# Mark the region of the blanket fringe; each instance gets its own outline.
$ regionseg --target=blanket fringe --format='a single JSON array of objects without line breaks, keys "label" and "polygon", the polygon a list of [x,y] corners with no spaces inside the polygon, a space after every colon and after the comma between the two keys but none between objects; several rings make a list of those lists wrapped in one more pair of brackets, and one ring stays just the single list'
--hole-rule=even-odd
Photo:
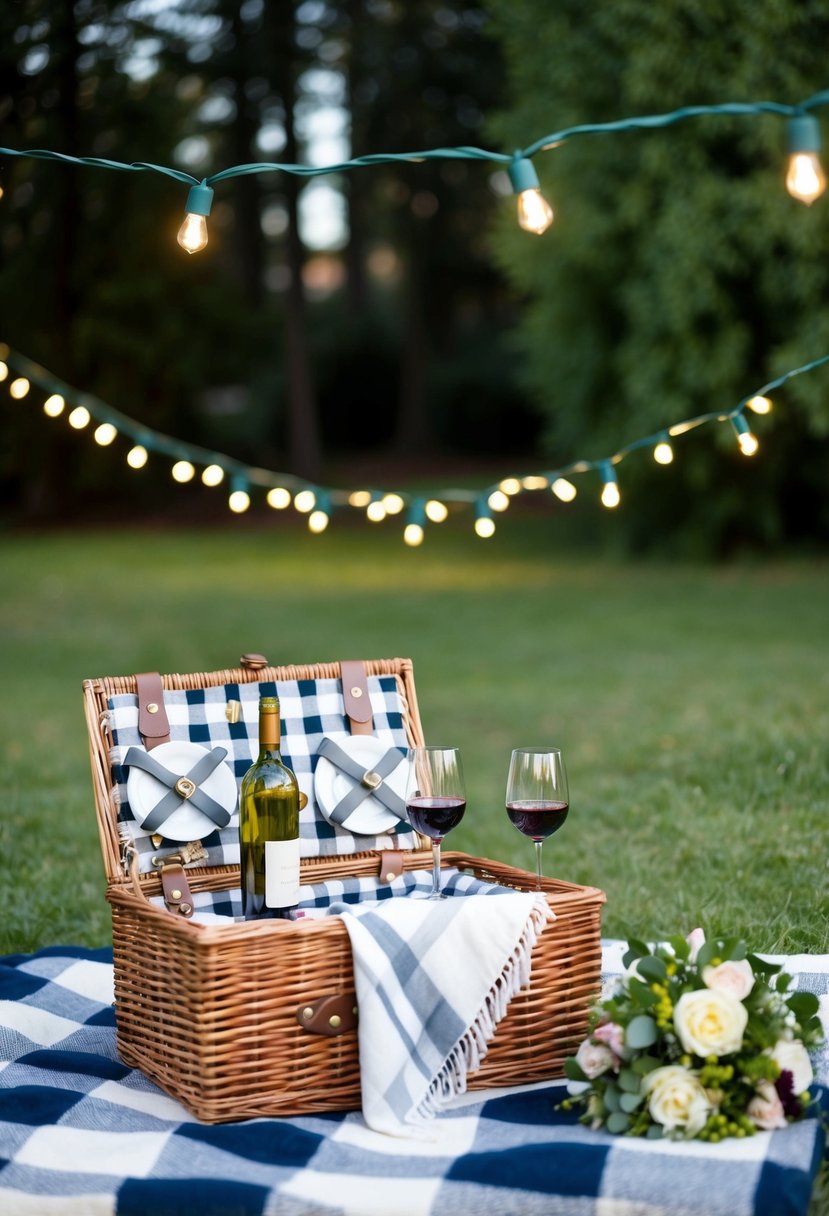
[{"label": "blanket fringe", "polygon": [[494,1036],[499,1022],[506,1016],[511,999],[530,982],[532,951],[547,923],[556,918],[544,895],[538,894],[520,939],[488,993],[481,1009],[472,1024],[453,1049],[417,1109],[417,1115],[424,1119],[434,1116],[452,1099],[467,1092],[467,1075],[477,1070],[488,1052],[488,1044]]}]

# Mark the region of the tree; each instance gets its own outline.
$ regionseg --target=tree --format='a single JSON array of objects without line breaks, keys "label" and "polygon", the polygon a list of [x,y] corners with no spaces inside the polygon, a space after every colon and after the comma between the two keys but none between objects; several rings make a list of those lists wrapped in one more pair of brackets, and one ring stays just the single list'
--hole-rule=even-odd
[{"label": "tree", "polygon": [[[732,408],[750,389],[829,350],[829,233],[825,221],[827,198],[807,210],[782,189],[786,133],[781,119],[714,117],[689,120],[664,130],[577,137],[535,159],[543,185],[558,214],[553,227],[540,241],[504,227],[498,237],[501,264],[529,300],[521,331],[526,384],[545,419],[546,444],[553,461],[602,456],[661,425],[705,411]],[[505,146],[524,146],[546,133],[579,124],[667,111],[686,105],[769,99],[794,104],[826,86],[822,49],[829,34],[829,4],[816,0],[789,7],[770,0],[739,0],[725,9],[713,0],[675,0],[655,6],[644,0],[600,0],[588,13],[573,0],[545,8],[529,0],[488,0],[509,63],[511,104],[492,127]],[[776,437],[750,469],[734,455],[733,434],[683,443],[669,475],[633,458],[619,470],[624,485],[635,486],[624,515],[632,544],[679,543],[704,551],[819,534],[828,517],[809,439],[829,433],[826,379],[819,374],[793,381],[781,399]],[[653,529],[653,494],[664,504],[663,527]]]}]

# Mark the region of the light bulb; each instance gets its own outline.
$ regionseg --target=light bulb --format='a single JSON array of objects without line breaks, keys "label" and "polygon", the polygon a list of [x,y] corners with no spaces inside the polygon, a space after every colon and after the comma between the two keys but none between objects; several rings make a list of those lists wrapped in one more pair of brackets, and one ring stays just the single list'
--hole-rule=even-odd
[{"label": "light bulb", "polygon": [[492,492],[489,496],[487,501],[491,509],[500,512],[504,511],[509,507],[510,499],[506,493],[499,489]]},{"label": "light bulb", "polygon": [[4,361],[0,360],[0,382],[5,381],[8,376],[8,365]]},{"label": "light bulb", "polygon": [[558,478],[553,481],[551,488],[552,492],[563,502],[567,503],[573,501],[577,493],[576,487],[571,482],[564,478]]},{"label": "light bulb", "polygon": [[364,508],[371,502],[371,492],[367,490],[353,490],[348,497],[348,502],[350,506],[357,508]]},{"label": "light bulb", "polygon": [[755,455],[759,448],[759,442],[756,437],[751,431],[745,419],[739,412],[730,419],[736,435],[738,444],[743,454],[749,457]]},{"label": "light bulb", "polygon": [[146,448],[141,445],[135,445],[128,453],[126,459],[129,466],[134,469],[141,469],[147,464],[148,456]]},{"label": "light bulb", "polygon": [[445,521],[448,515],[448,509],[444,503],[435,499],[427,501],[424,508],[425,513],[429,520],[435,523],[440,523]]},{"label": "light bulb", "polygon": [[819,123],[814,115],[803,113],[790,119],[788,125],[788,144],[790,156],[786,177],[786,187],[791,196],[810,206],[826,189],[826,179],[818,157],[821,147],[821,135]]},{"label": "light bulb", "polygon": [[674,456],[673,448],[669,442],[662,440],[655,445],[653,453],[654,460],[661,465],[667,465],[673,462]]},{"label": "light bulb", "polygon": [[405,505],[405,501],[399,494],[393,493],[388,493],[383,496],[382,501],[387,514],[397,514],[401,512]]},{"label": "light bulb", "polygon": [[65,407],[65,402],[62,396],[58,394],[52,394],[44,403],[43,407],[44,411],[48,417],[56,418],[62,413]]},{"label": "light bulb", "polygon": [[184,483],[191,481],[195,474],[195,469],[192,463],[186,460],[181,460],[172,465],[171,474],[175,482]]},{"label": "light bulb", "polygon": [[387,513],[386,508],[382,500],[376,499],[368,504],[366,511],[366,515],[369,521],[377,523],[385,519]]},{"label": "light bulb", "polygon": [[117,436],[117,429],[113,424],[106,422],[98,426],[94,433],[94,438],[97,443],[102,446],[107,446],[111,444]]},{"label": "light bulb", "polygon": [[248,510],[250,505],[250,497],[247,491],[242,489],[236,489],[229,494],[228,503],[229,509],[236,514],[241,514]]},{"label": "light bulb", "polygon": [[539,475],[528,475],[522,479],[522,483],[523,489],[531,491],[543,490],[547,488],[549,483],[547,478]]},{"label": "light bulb", "polygon": [[772,409],[772,403],[770,399],[764,396],[754,396],[746,402],[747,407],[759,415],[765,415],[770,413]]},{"label": "light bulb", "polygon": [[25,398],[30,389],[30,383],[28,379],[24,377],[19,377],[12,381],[9,387],[10,396],[14,399],[19,400]]},{"label": "light bulb", "polygon": [[178,244],[191,255],[205,248],[208,242],[206,218],[210,213],[214,191],[203,182],[190,188],[185,208],[185,218],[179,230],[177,237]]},{"label": "light bulb", "polygon": [[505,495],[515,495],[519,493],[521,489],[521,483],[516,477],[503,479],[499,484],[499,488]]},{"label": "light bulb", "polygon": [[282,487],[275,487],[268,491],[266,498],[268,505],[275,510],[282,510],[288,507],[291,502],[291,495],[289,491]]},{"label": "light bulb", "polygon": [[415,523],[410,523],[405,526],[403,537],[405,544],[411,547],[419,546],[423,542],[424,536],[424,531],[422,525]]},{"label": "light bulb", "polygon": [[480,516],[475,520],[474,529],[477,535],[482,538],[488,538],[492,536],[496,530],[494,521],[487,516]]},{"label": "light bulb", "polygon": [[315,510],[309,515],[308,522],[308,527],[309,531],[315,534],[320,534],[327,528],[329,521],[329,516],[324,510]]},{"label": "light bulb", "polygon": [[302,513],[307,513],[312,511],[316,504],[316,496],[313,491],[307,489],[299,492],[294,497],[293,504],[296,510]]},{"label": "light bulb", "polygon": [[70,413],[68,419],[69,425],[74,429],[80,430],[87,426],[91,418],[89,411],[83,406],[76,406]]},{"label": "light bulb", "polygon": [[204,485],[211,487],[219,486],[224,478],[224,471],[222,467],[216,464],[212,464],[205,467],[201,475],[201,479]]},{"label": "light bulb", "polygon": [[541,193],[539,180],[532,162],[517,153],[508,166],[508,174],[513,190],[517,195],[517,210],[519,226],[526,231],[541,235],[552,224],[554,217],[553,209]]},{"label": "light bulb", "polygon": [[607,461],[602,463],[601,470],[604,482],[601,493],[601,501],[604,507],[608,509],[614,509],[620,504],[620,493],[615,472],[611,463]]}]

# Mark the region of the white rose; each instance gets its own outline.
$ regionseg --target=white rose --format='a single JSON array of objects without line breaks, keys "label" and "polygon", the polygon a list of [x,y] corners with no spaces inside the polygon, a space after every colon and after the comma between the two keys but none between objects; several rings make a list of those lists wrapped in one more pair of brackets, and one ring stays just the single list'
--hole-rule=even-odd
[{"label": "white rose", "polygon": [[744,1000],[752,990],[754,983],[754,977],[751,966],[747,960],[743,959],[738,961],[728,960],[715,967],[710,965],[704,967],[702,971],[702,978],[708,988],[730,993],[739,1000]]},{"label": "white rose", "polygon": [[813,1072],[809,1056],[805,1048],[798,1040],[778,1040],[771,1052],[771,1056],[782,1070],[788,1070],[792,1075],[792,1087],[794,1094],[798,1095],[807,1090],[813,1081]]},{"label": "white rose", "polygon": [[576,1054],[576,1061],[586,1076],[592,1079],[611,1069],[615,1061],[613,1054],[609,1048],[602,1044],[593,1044],[588,1037],[581,1043]]},{"label": "white rose", "polygon": [[744,1005],[730,993],[712,989],[701,989],[684,993],[676,1003],[673,1016],[674,1027],[685,1051],[703,1057],[714,1055],[718,1057],[737,1051],[742,1044],[742,1038],[749,1016]]},{"label": "white rose", "polygon": [[690,948],[689,958],[689,962],[693,964],[696,960],[699,950],[705,943],[705,934],[702,928],[697,927],[688,934],[686,940]]},{"label": "white rose", "polygon": [[655,1069],[645,1076],[642,1086],[643,1093],[649,1095],[648,1107],[651,1117],[668,1131],[679,1129],[689,1138],[695,1136],[705,1124],[712,1108],[703,1088],[696,1077],[681,1066],[673,1065]]},{"label": "white rose", "polygon": [[768,1082],[762,1082],[758,1087],[755,1095],[749,1103],[746,1112],[748,1116],[757,1128],[761,1130],[772,1130],[785,1127],[787,1123],[782,1104],[774,1086]]}]

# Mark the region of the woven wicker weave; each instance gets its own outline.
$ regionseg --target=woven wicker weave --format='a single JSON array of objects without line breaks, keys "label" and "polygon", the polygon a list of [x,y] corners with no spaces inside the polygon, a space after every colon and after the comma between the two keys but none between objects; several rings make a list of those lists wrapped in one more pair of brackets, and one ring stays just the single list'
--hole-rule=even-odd
[{"label": "woven wicker weave", "polygon": [[[125,1063],[138,1068],[205,1122],[360,1108],[360,1088],[356,1032],[331,1037],[309,1033],[297,1020],[297,1011],[326,995],[353,992],[354,980],[348,935],[339,918],[291,922],[270,920],[219,926],[184,920],[147,901],[162,890],[157,875],[127,876],[123,862],[110,772],[107,700],[114,695],[137,691],[133,676],[84,681],[84,691],[98,823],[112,912],[118,1050]],[[585,1032],[587,1003],[599,987],[601,957],[600,934],[601,890],[546,879],[543,888],[557,917],[534,947],[530,987],[512,1000],[481,1069],[470,1079],[470,1087],[505,1086],[562,1076],[563,1057],[572,1053]],[[197,689],[227,683],[340,677],[338,663],[163,676],[166,689]],[[399,683],[407,736],[412,746],[423,742],[410,660],[366,661],[367,675],[394,675]],[[377,853],[303,861],[302,883],[346,876],[372,876],[380,871]],[[448,851],[443,864],[472,872],[484,880],[522,889],[534,886],[534,875],[502,864]],[[239,885],[238,867],[191,868],[187,876],[192,890],[227,890]],[[406,856],[405,869],[429,868],[431,854],[425,848]]]}]

